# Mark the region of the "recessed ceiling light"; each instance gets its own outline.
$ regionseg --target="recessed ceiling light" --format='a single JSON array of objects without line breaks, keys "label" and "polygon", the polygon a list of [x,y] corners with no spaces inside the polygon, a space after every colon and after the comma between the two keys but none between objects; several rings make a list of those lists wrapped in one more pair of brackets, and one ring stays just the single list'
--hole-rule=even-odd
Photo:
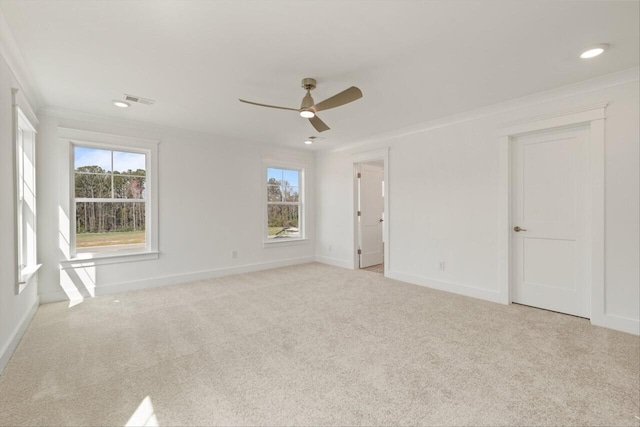
[{"label": "recessed ceiling light", "polygon": [[127,102],[118,100],[114,100],[113,103],[116,107],[122,108],[126,108],[130,106],[131,105]]},{"label": "recessed ceiling light", "polygon": [[310,145],[314,142],[311,140],[306,140],[303,142],[307,145]]},{"label": "recessed ceiling light", "polygon": [[303,110],[301,111],[300,112],[300,116],[304,118],[312,118],[316,115],[315,114],[313,111],[309,110]]},{"label": "recessed ceiling light", "polygon": [[600,55],[608,48],[608,44],[599,44],[594,46],[593,46],[586,49],[580,54],[580,58],[584,59],[588,59],[593,58]]}]

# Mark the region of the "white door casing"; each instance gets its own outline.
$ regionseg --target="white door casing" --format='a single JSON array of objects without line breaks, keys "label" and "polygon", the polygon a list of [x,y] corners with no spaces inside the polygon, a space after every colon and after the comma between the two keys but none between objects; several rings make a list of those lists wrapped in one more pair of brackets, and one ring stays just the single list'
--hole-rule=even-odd
[{"label": "white door casing", "polygon": [[513,141],[518,137],[538,132],[573,128],[583,125],[588,131],[587,158],[585,175],[587,191],[586,216],[586,225],[587,235],[585,241],[587,255],[586,286],[590,295],[589,316],[591,324],[605,326],[636,333],[637,325],[608,315],[605,308],[605,259],[604,248],[605,232],[604,173],[606,102],[597,104],[588,105],[567,110],[546,114],[507,124],[499,129],[499,163],[500,167],[499,192],[499,265],[500,301],[505,304],[512,303],[514,267],[512,258],[513,234],[512,227],[518,224],[512,224],[512,161]]},{"label": "white door casing", "polygon": [[[532,135],[516,137],[512,142],[512,227],[513,292],[512,301],[528,305],[589,318],[588,291],[586,281],[587,258],[585,241],[586,237],[586,151],[588,140],[588,129],[584,128],[550,131]],[[520,227],[521,231],[515,231],[513,227]]]},{"label": "white door casing", "polygon": [[384,259],[383,234],[384,206],[383,188],[384,174],[384,169],[382,165],[376,165],[364,163],[359,165],[360,176],[359,181],[359,209],[361,213],[358,223],[359,230],[361,255],[360,262],[360,267],[363,268],[383,263]]}]

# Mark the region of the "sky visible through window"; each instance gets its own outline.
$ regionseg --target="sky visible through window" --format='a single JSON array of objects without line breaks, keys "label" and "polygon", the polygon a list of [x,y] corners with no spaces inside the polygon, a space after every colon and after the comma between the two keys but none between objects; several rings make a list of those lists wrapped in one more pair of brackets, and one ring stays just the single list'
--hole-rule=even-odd
[{"label": "sky visible through window", "polygon": [[[111,171],[111,151],[85,147],[76,146],[74,150],[74,164],[76,169],[85,166],[98,166],[106,171]],[[145,158],[145,154],[127,152],[113,151],[114,170],[118,172],[125,172],[129,170],[135,171],[139,169],[146,170]]]},{"label": "sky visible through window", "polygon": [[[280,182],[281,185],[285,185],[296,187],[300,186],[299,185],[299,171],[295,170],[280,169],[272,168],[267,168],[267,182],[272,178]],[[283,181],[286,181],[286,185]]]}]

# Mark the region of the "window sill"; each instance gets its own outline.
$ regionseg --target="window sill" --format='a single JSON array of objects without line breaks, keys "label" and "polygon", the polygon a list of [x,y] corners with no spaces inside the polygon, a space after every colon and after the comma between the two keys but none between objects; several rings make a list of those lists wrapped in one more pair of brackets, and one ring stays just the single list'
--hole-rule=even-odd
[{"label": "window sill", "polygon": [[263,242],[263,248],[271,248],[275,247],[288,246],[308,244],[309,239],[305,238],[297,238],[293,239],[287,239],[269,240]]},{"label": "window sill", "polygon": [[90,267],[100,265],[105,265],[141,261],[157,259],[159,258],[159,251],[147,251],[145,252],[124,253],[102,254],[92,254],[90,253],[80,254],[74,258],[63,260],[60,263],[61,269],[77,268],[82,267]]},{"label": "window sill", "polygon": [[35,275],[42,265],[43,264],[37,264],[35,265],[27,266],[21,270],[20,275],[20,279],[18,285],[18,294],[20,294],[31,282],[32,277]]}]

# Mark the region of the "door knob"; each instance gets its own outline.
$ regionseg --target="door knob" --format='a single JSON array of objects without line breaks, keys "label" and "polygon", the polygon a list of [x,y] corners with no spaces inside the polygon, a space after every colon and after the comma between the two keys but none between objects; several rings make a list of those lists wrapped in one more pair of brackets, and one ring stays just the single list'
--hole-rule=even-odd
[{"label": "door knob", "polygon": [[516,226],[512,229],[516,232],[524,231],[528,231],[527,230],[520,227],[518,226]]},{"label": "door knob", "polygon": [[383,219],[379,219],[379,221],[381,224],[384,220]]}]

